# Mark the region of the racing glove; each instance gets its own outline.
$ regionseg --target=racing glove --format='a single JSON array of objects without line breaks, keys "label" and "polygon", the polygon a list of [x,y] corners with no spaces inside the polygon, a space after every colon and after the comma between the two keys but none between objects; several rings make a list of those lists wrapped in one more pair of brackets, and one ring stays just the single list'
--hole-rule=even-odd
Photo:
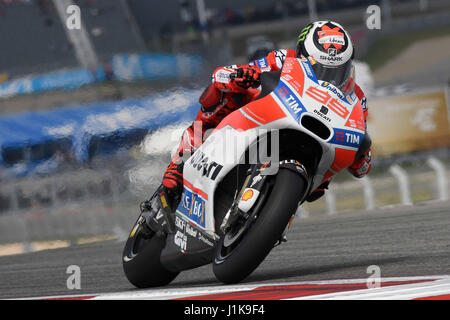
[{"label": "racing glove", "polygon": [[256,88],[259,87],[260,83],[260,78],[261,72],[255,68],[251,67],[242,67],[237,70],[236,73],[231,74],[230,76],[231,82],[244,89],[252,88]]},{"label": "racing glove", "polygon": [[213,81],[217,88],[223,91],[230,91],[236,93],[244,93],[250,88],[258,88],[260,85],[260,78],[261,72],[258,67],[246,66],[234,66],[232,67],[225,67],[216,69],[213,75]]},{"label": "racing glove", "polygon": [[355,177],[357,178],[361,178],[368,174],[370,172],[371,166],[371,152],[369,149],[361,158],[353,163],[348,169],[351,174]]}]

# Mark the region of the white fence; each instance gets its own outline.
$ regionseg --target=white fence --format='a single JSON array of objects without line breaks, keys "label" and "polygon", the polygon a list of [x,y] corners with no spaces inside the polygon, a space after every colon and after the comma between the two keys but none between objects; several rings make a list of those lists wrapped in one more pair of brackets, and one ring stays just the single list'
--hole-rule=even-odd
[{"label": "white fence", "polygon": [[[79,172],[38,179],[23,180],[3,185],[0,193],[3,203],[7,203],[9,207],[0,211],[0,244],[13,243],[31,243],[36,241],[65,240],[74,243],[89,237],[103,237],[124,239],[138,215],[138,203],[146,197],[142,194],[138,195],[130,191],[135,187],[126,174],[107,171],[84,170]],[[323,198],[313,203],[306,203],[299,209],[300,215],[335,214],[344,212],[363,211],[393,205],[410,205],[414,203],[432,200],[449,200],[448,182],[450,178],[450,174],[441,161],[435,158],[429,158],[426,162],[427,166],[416,168],[403,168],[395,164],[384,173],[359,179],[350,179],[343,182],[333,182]],[[153,192],[153,186],[160,178],[156,176],[152,179],[145,178],[150,185],[143,186],[143,192],[149,195]],[[163,167],[154,170],[162,174]]]},{"label": "white fence", "polygon": [[313,213],[326,213],[332,215],[340,212],[351,211],[371,210],[380,207],[395,205],[411,205],[415,203],[433,200],[445,201],[449,199],[449,191],[448,183],[450,179],[450,174],[443,162],[434,157],[429,157],[426,162],[428,167],[421,167],[419,171],[406,169],[397,164],[392,165],[386,174],[378,175],[374,178],[369,175],[361,179],[353,179],[348,182],[330,184],[330,188],[326,191],[324,204],[319,202],[304,205],[304,208],[300,208],[301,215],[307,215]]}]

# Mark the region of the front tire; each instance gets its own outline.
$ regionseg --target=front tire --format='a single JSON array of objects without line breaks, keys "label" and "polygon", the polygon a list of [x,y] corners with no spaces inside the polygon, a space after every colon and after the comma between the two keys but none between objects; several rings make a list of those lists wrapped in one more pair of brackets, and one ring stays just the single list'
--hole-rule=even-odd
[{"label": "front tire", "polygon": [[148,230],[144,231],[145,226],[139,223],[139,218],[134,229],[127,240],[123,251],[122,260],[124,273],[131,284],[138,288],[147,288],[168,285],[180,272],[171,272],[164,268],[160,261],[161,252],[165,245],[165,239]]},{"label": "front tire", "polygon": [[221,239],[217,247],[215,259],[213,263],[213,271],[218,280],[227,284],[236,283],[242,281],[255,270],[270,252],[274,245],[280,238],[290,219],[297,209],[298,205],[307,189],[307,183],[304,178],[291,170],[280,168],[275,180],[273,188],[257,214],[256,220],[244,231],[245,233],[239,238],[239,242],[235,244],[231,248],[227,248],[224,242],[228,234],[225,234]]}]

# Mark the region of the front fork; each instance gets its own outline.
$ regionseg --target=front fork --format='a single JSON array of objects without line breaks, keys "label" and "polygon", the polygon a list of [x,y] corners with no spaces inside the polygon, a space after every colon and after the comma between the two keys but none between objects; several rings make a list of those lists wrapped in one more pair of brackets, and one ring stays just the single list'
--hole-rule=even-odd
[{"label": "front fork", "polygon": [[258,164],[250,167],[247,172],[247,176],[240,190],[236,195],[231,207],[228,211],[224,218],[220,228],[223,233],[226,233],[233,224],[240,218],[247,220],[250,217],[249,212],[253,207],[261,192],[264,186],[268,176],[268,175],[261,174],[270,163],[265,164]]},{"label": "front fork", "polygon": [[[229,229],[239,218],[248,219],[258,211],[258,206],[263,202],[257,201],[262,193],[264,197],[267,190],[266,185],[269,181],[268,180],[269,174],[264,174],[270,163],[254,165],[248,170],[247,177],[240,191],[236,196],[231,207],[228,211],[220,227],[222,232],[226,233]],[[279,162],[279,168],[284,168],[295,172],[303,177],[307,182],[308,186],[307,190],[310,189],[310,179],[306,169],[298,160],[283,160]],[[294,213],[276,245],[287,241],[286,235],[295,217],[295,213]],[[307,191],[299,203],[299,206],[304,200],[309,192]]]}]

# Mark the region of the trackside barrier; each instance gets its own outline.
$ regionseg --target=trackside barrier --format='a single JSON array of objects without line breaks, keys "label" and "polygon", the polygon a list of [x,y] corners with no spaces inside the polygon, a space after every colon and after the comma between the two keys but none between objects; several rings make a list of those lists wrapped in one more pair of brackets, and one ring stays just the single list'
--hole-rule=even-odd
[{"label": "trackside barrier", "polygon": [[198,55],[145,53],[141,54],[118,54],[113,56],[110,62],[111,66],[111,70],[110,75],[106,68],[100,67],[93,71],[86,69],[80,69],[60,70],[38,75],[33,75],[13,80],[0,84],[0,99],[9,98],[17,95],[56,90],[74,90],[86,85],[92,84],[98,82],[103,82],[110,78],[122,81],[133,81],[143,79],[151,80],[176,79],[181,79],[198,75],[202,69],[204,61],[202,57]]},{"label": "trackside barrier", "polygon": [[364,189],[364,194],[366,209],[370,210],[375,208],[375,196],[371,180],[369,177],[366,176],[360,179]]},{"label": "trackside barrier", "polygon": [[[359,180],[362,183],[366,210],[370,210],[375,208],[375,196],[371,180],[367,176],[357,180]],[[327,212],[330,216],[337,212],[336,205],[337,199],[336,201],[336,196],[333,185],[327,190],[325,194],[325,199],[327,208]]]},{"label": "trackside barrier", "polygon": [[[434,157],[427,158],[427,163],[433,170],[434,175],[430,177],[430,173],[425,174],[430,178],[435,190],[431,196],[433,200],[437,200],[444,201],[449,199],[448,177],[445,165],[439,160]],[[411,183],[409,175],[406,170],[396,164],[391,166],[388,171],[396,183],[401,205],[411,205],[415,202],[412,200]],[[362,185],[362,193],[364,197],[364,210],[371,210],[376,208],[376,196],[374,186],[374,181],[378,181],[380,179],[366,176],[360,179],[354,179]],[[328,215],[333,215],[339,211],[337,207],[345,196],[339,195],[342,188],[336,183],[325,192],[325,206],[324,211],[326,211]],[[359,194],[358,187],[354,186],[354,192]],[[308,209],[304,207],[303,211],[308,212],[308,215],[300,215],[304,217],[309,215]],[[395,191],[394,185],[390,186],[390,190]]]},{"label": "trackside barrier", "polygon": [[397,180],[399,186],[399,190],[401,198],[402,204],[407,205],[412,205],[411,194],[409,185],[409,181],[407,173],[398,165],[394,165],[390,167],[389,171]]},{"label": "trackside barrier", "polygon": [[449,199],[448,190],[448,182],[446,178],[446,171],[445,167],[443,163],[437,159],[433,157],[431,157],[427,159],[427,164],[435,171],[436,175],[437,190],[438,190],[440,200],[447,200]]},{"label": "trackside barrier", "polygon": [[93,72],[87,69],[63,70],[35,76],[30,76],[23,78],[10,81],[0,84],[0,99],[7,98],[17,95],[54,90],[74,90],[86,85],[92,84],[92,83],[105,81],[106,75],[103,68],[99,68]]},{"label": "trackside barrier", "polygon": [[325,199],[327,207],[327,211],[329,215],[332,215],[336,213],[336,198],[334,190],[334,186],[330,185],[328,190],[325,193]]},{"label": "trackside barrier", "polygon": [[[134,223],[138,213],[138,203],[146,196],[137,194],[136,182],[120,172],[108,170],[85,170],[55,175],[50,177],[32,178],[4,183],[0,192],[3,205],[8,202],[9,208],[0,208],[0,244],[15,243],[28,243],[24,250],[33,251],[36,247],[35,241],[65,240],[76,243],[90,237],[104,237],[125,240],[130,226]],[[323,199],[302,205],[296,213],[301,218],[321,214],[332,215],[342,212],[352,212],[399,204],[403,205],[432,200],[448,200],[448,182],[449,172],[441,161],[430,157],[428,164],[435,170],[406,170],[397,165],[392,166],[387,175],[373,176],[341,182],[334,182],[327,191]],[[151,174],[145,180],[160,180],[159,174],[166,168],[163,161],[152,162]],[[148,181],[142,188],[145,195],[154,191],[154,182]]]},{"label": "trackside barrier", "polygon": [[[77,161],[84,162],[92,156],[113,150],[117,151],[131,142],[141,139],[141,135],[148,131],[155,131],[162,127],[176,123],[193,120],[199,108],[197,100],[202,91],[190,89],[178,88],[173,91],[156,94],[144,98],[92,103],[87,106],[79,105],[0,116],[0,165],[12,166],[20,162],[25,168],[27,174],[37,166],[51,160],[57,152],[75,157]],[[50,151],[42,153],[43,148]]]}]

